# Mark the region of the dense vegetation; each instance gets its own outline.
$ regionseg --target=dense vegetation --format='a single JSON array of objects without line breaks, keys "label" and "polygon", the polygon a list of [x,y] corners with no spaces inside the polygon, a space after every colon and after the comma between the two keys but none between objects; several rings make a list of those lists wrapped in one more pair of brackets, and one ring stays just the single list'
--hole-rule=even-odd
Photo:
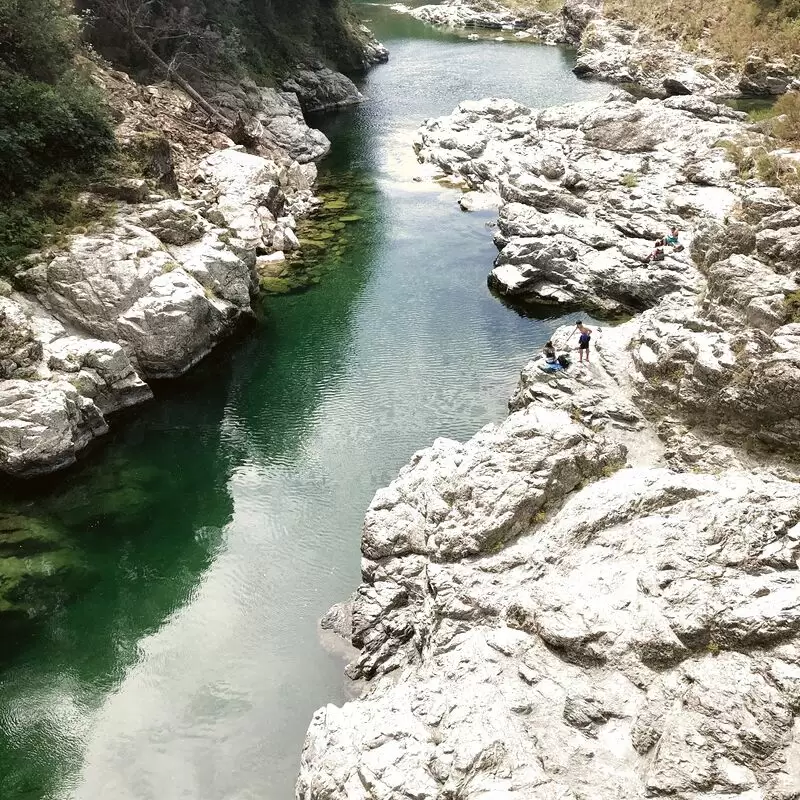
[{"label": "dense vegetation", "polygon": [[101,99],[76,65],[75,58],[80,48],[79,23],[61,0],[0,0],[0,171],[4,179],[0,182],[0,269],[32,247],[39,246],[47,233],[71,211],[70,190],[80,177],[94,168],[113,149],[113,135],[106,118]]},{"label": "dense vegetation", "polygon": [[159,70],[147,53],[148,48],[161,60],[184,75],[202,78],[216,72],[247,72],[267,81],[299,61],[322,59],[346,71],[361,68],[362,51],[357,21],[352,13],[348,0],[77,0],[78,9],[88,12],[92,21],[90,32],[93,44],[110,60],[146,77]]}]

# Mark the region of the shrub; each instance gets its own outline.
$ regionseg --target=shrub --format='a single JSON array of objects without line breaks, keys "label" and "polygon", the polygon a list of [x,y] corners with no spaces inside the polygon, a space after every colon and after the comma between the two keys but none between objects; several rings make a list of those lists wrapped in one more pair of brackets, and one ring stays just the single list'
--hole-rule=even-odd
[{"label": "shrub", "polygon": [[95,93],[76,79],[67,78],[53,86],[7,72],[0,74],[0,166],[4,179],[0,187],[0,200],[5,200],[25,192],[55,172],[81,171],[90,168],[113,149],[113,134]]},{"label": "shrub", "polygon": [[791,91],[782,96],[775,104],[774,111],[778,117],[774,123],[773,132],[781,140],[792,143],[800,143],[800,91]]},{"label": "shrub", "polygon": [[31,251],[56,242],[63,233],[106,217],[108,212],[106,207],[86,206],[75,201],[76,196],[86,181],[85,176],[57,173],[46,178],[37,187],[10,200],[0,204],[0,277],[12,275],[19,260]]},{"label": "shrub", "polygon": [[0,0],[0,64],[9,70],[38,81],[54,82],[70,67],[72,58],[78,47],[80,30],[77,17],[70,13],[72,7],[62,0]]},{"label": "shrub", "polygon": [[624,186],[628,188],[636,188],[639,184],[639,179],[637,174],[633,172],[624,174],[619,182]]},{"label": "shrub", "polygon": [[800,323],[800,290],[786,295],[785,300],[785,305],[790,322],[795,323]]},{"label": "shrub", "polygon": [[792,58],[797,51],[797,43],[800,39],[800,17],[798,0],[727,0],[723,4],[716,0],[619,0],[605,0],[604,9],[608,16],[620,18],[656,31],[670,39],[678,39],[684,47],[716,51],[731,58],[741,65],[754,50],[767,58]]},{"label": "shrub", "polygon": [[79,177],[97,169],[114,147],[114,137],[99,94],[74,64],[80,49],[80,26],[68,0],[0,0],[0,191],[0,273],[13,272],[13,263],[30,250],[42,246],[63,226],[84,223],[87,211],[74,204],[73,199],[84,180]]}]

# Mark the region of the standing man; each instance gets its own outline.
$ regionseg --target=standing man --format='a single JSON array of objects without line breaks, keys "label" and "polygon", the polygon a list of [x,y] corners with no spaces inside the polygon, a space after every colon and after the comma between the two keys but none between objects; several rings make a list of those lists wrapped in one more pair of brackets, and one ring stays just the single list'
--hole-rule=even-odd
[{"label": "standing man", "polygon": [[593,330],[583,325],[583,322],[579,320],[576,324],[576,328],[579,333],[579,345],[580,363],[583,363],[585,351],[587,364],[589,362],[589,344]]}]

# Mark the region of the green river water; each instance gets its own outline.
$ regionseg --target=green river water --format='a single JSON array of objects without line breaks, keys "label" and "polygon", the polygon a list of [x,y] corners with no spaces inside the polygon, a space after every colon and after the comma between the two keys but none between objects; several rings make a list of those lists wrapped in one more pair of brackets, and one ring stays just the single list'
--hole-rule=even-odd
[{"label": "green river water", "polygon": [[[0,511],[36,520],[53,538],[53,551],[42,558],[51,608],[35,625],[0,628],[0,799],[5,800],[283,800],[291,798],[305,729],[317,706],[344,700],[343,660],[321,647],[316,622],[330,605],[348,596],[359,582],[359,532],[365,509],[377,487],[388,483],[413,452],[440,436],[467,438],[486,422],[500,419],[522,363],[541,346],[560,319],[529,319],[507,308],[490,295],[485,280],[496,251],[491,241],[490,213],[462,214],[453,190],[413,180],[412,133],[425,117],[449,113],[459,100],[506,95],[537,107],[603,96],[609,88],[574,79],[568,52],[515,41],[472,40],[432,29],[376,3],[358,7],[392,52],[391,64],[374,69],[364,81],[364,105],[317,121],[334,142],[334,153],[321,167],[323,181],[349,193],[347,215],[362,217],[347,223],[338,253],[323,258],[322,282],[307,292],[265,299],[256,324],[212,355],[185,379],[157,389],[158,401],[116,420],[111,431],[75,468],[40,483],[1,487]],[[31,614],[45,604],[34,594],[28,598]]]}]

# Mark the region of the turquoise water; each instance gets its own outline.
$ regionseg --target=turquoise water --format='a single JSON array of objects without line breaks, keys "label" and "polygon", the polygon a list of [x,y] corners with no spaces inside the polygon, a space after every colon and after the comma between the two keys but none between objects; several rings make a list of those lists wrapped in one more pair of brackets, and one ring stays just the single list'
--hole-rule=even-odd
[{"label": "turquoise water", "polygon": [[359,581],[359,534],[363,514],[376,488],[388,482],[413,453],[439,435],[466,438],[487,422],[501,418],[520,367],[560,321],[528,319],[501,305],[486,289],[486,276],[496,252],[487,226],[493,214],[462,214],[451,189],[416,181],[411,137],[423,118],[449,112],[460,99],[505,95],[538,106],[603,96],[609,88],[580,82],[571,75],[569,53],[517,42],[478,41],[436,31],[375,4],[359,8],[392,51],[391,64],[374,69],[364,82],[365,105],[319,121],[334,142],[334,155],[322,167],[323,179],[347,190],[361,220],[348,225],[345,250],[317,287],[305,293],[266,299],[254,327],[216,352],[183,381],[157,388],[158,401],[116,421],[112,430],[75,469],[41,483],[2,489],[0,507],[57,527],[62,547],[83,565],[78,591],[36,625],[5,635],[0,652],[0,797],[4,800],[79,798],[83,800],[268,800],[291,797],[305,728],[317,706],[343,700],[342,660],[321,648],[315,623],[331,604],[346,597]]}]

